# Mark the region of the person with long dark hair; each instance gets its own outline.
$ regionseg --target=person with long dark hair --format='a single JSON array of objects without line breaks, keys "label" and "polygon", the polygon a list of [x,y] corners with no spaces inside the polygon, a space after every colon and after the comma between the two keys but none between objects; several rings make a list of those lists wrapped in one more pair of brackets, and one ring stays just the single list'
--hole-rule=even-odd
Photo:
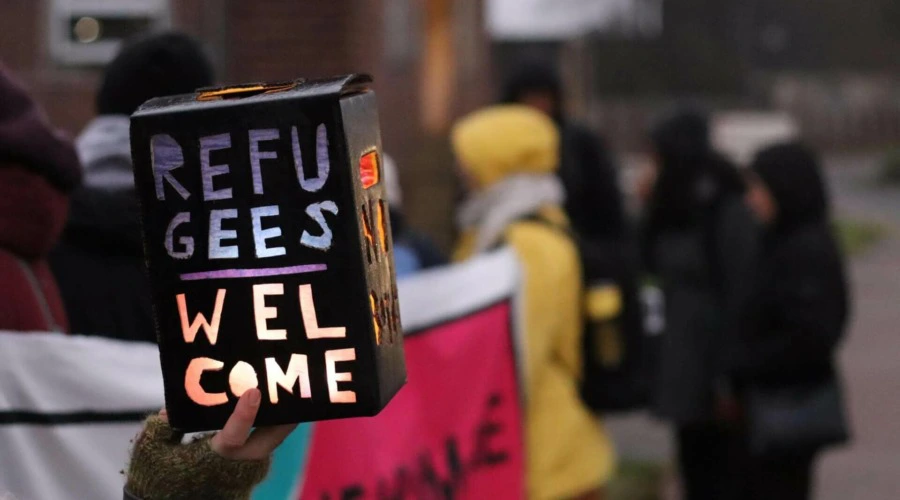
[{"label": "person with long dark hair", "polygon": [[733,473],[731,456],[735,437],[733,403],[729,378],[728,354],[752,291],[752,280],[756,259],[757,226],[743,200],[745,184],[737,170],[711,148],[707,117],[695,111],[682,111],[660,122],[651,133],[654,180],[648,190],[642,230],[642,252],[647,270],[656,277],[664,295],[666,316],[652,407],[655,414],[672,423],[675,429],[681,477],[686,500],[730,499]]},{"label": "person with long dark hair", "polygon": [[834,361],[836,349],[846,327],[849,307],[843,260],[830,224],[827,192],[815,154],[797,142],[771,146],[758,154],[751,168],[747,203],[765,228],[761,254],[762,263],[753,309],[736,349],[732,369],[746,419],[746,451],[744,499],[803,500],[811,497],[814,459],[822,448],[845,441],[848,435]]}]

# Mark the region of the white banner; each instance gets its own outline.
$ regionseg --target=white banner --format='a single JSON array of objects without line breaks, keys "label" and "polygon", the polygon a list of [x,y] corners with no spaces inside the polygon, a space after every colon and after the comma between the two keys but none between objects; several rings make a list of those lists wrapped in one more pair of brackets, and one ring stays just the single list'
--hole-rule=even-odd
[{"label": "white banner", "polygon": [[[158,411],[164,403],[158,351],[156,345],[91,337],[45,333],[0,332],[0,498],[21,500],[102,499],[121,498],[124,476],[120,473],[126,466],[132,440],[139,430],[141,422],[148,413]],[[458,265],[416,275],[399,283],[401,315],[405,331],[419,331],[467,314],[510,296],[518,286],[518,268],[513,251],[507,249]]]}]

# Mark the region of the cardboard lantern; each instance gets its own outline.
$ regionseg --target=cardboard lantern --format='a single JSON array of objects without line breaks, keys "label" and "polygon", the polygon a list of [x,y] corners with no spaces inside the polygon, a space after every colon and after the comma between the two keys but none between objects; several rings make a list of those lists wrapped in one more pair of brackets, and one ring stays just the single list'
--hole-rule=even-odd
[{"label": "cardboard lantern", "polygon": [[380,139],[374,91],[367,76],[353,75],[328,80],[236,86],[150,100],[131,117],[131,138],[136,184],[141,199],[146,257],[152,285],[167,408],[172,426],[185,432],[222,428],[241,393],[258,386],[264,398],[256,421],[257,426],[378,414],[406,380],[391,246],[391,233],[382,177]]}]

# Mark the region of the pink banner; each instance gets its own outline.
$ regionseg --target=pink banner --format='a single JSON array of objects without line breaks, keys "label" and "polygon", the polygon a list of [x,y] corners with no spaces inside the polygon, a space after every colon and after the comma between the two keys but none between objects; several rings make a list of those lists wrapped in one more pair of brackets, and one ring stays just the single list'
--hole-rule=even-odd
[{"label": "pink banner", "polygon": [[509,301],[504,302],[406,337],[405,344],[409,382],[378,417],[319,422],[315,427],[301,495],[301,499],[415,499],[524,498],[524,470],[523,435]]}]

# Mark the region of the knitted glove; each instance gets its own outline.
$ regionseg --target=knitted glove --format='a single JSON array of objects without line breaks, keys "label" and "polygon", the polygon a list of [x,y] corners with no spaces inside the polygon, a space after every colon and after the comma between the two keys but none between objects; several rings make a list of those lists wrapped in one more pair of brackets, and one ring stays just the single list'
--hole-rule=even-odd
[{"label": "knitted glove", "polygon": [[167,422],[155,414],[146,419],[145,428],[136,440],[128,468],[126,490],[134,496],[143,500],[205,499],[238,500],[249,499],[252,488],[266,477],[271,459],[248,461],[225,459],[210,448],[210,436],[181,445],[182,434],[174,431]]}]

